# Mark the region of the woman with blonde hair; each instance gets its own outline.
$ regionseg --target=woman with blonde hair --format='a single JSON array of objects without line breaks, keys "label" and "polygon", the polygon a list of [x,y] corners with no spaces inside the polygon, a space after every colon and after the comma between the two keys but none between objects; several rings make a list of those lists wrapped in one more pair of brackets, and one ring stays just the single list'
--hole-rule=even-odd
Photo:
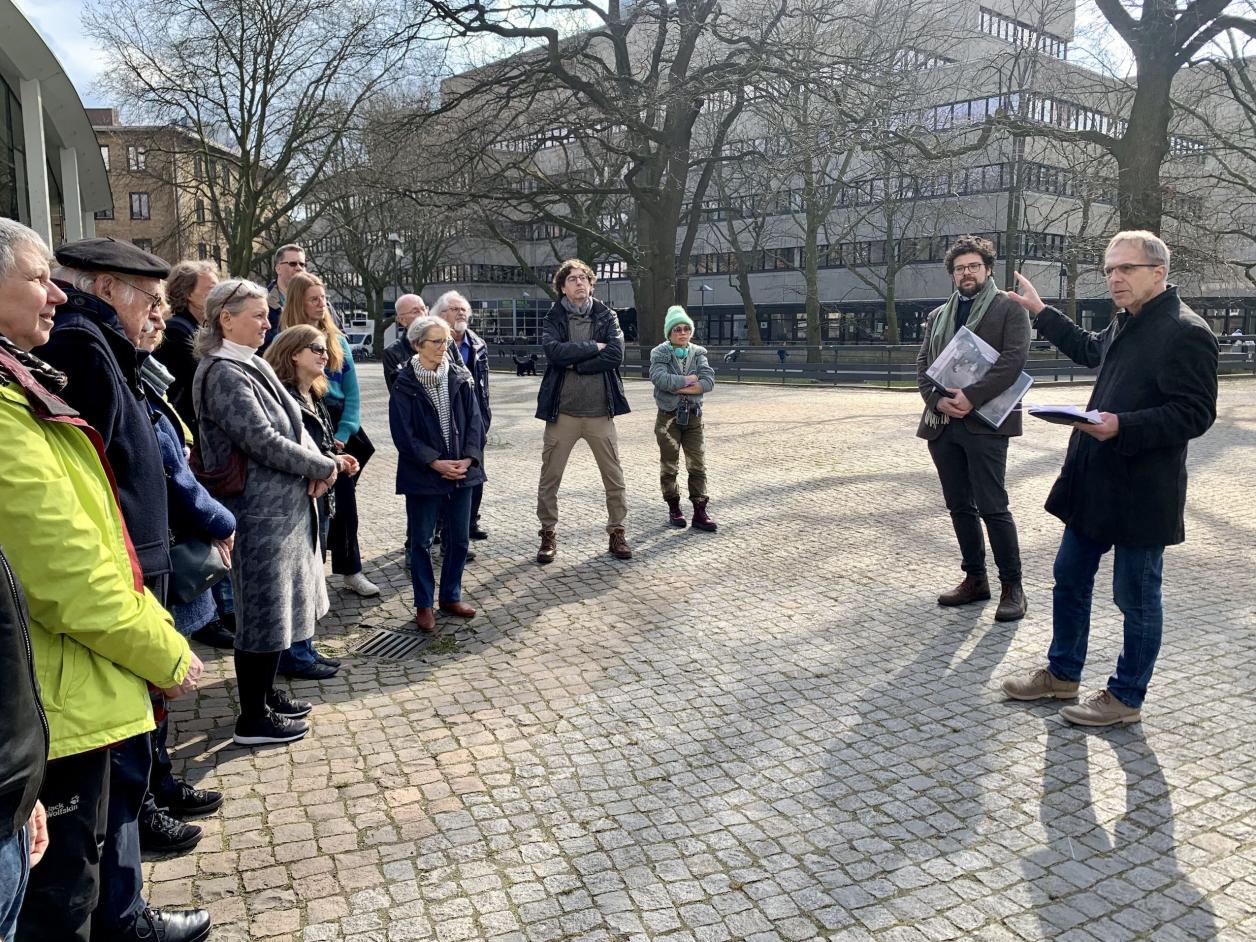
[{"label": "woman with blonde hair", "polygon": [[[360,423],[360,396],[356,370],[348,341],[338,327],[327,300],[325,287],[321,279],[312,273],[302,272],[294,276],[289,284],[280,318],[281,331],[303,324],[316,328],[326,337],[327,363],[324,369],[328,387],[323,399],[334,425],[334,442],[337,453],[349,452],[363,467],[374,449]],[[332,519],[327,541],[331,549],[333,573],[342,577],[344,588],[364,597],[377,596],[380,590],[364,576],[358,542],[358,517],[356,499],[356,476],[345,475],[337,480],[334,497],[336,512]]]}]

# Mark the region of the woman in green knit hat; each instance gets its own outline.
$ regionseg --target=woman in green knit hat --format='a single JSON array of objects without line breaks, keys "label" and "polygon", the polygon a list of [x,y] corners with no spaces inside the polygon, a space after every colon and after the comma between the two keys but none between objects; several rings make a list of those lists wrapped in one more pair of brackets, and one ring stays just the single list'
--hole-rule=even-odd
[{"label": "woman in green knit hat", "polygon": [[715,383],[714,371],[709,364],[705,348],[691,343],[695,325],[682,306],[676,305],[668,309],[664,324],[665,342],[653,349],[650,360],[650,378],[655,388],[654,395],[659,409],[655,429],[661,456],[661,482],[664,499],[668,506],[670,525],[683,528],[687,524],[680,506],[680,494],[677,482],[680,456],[683,450],[688,476],[688,493],[693,506],[693,527],[713,533],[718,528],[707,512],[709,498],[706,483],[702,414],[703,394],[711,391]]}]

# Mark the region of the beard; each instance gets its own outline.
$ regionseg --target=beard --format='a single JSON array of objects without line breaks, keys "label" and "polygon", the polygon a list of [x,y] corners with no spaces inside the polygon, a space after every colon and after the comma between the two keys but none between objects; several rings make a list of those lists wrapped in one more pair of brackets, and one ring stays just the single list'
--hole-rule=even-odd
[{"label": "beard", "polygon": [[979,283],[975,281],[964,280],[957,289],[960,294],[967,298],[973,298],[982,288],[985,283]]},{"label": "beard", "polygon": [[465,333],[469,325],[469,319],[457,319],[454,324],[454,332],[461,336]]}]

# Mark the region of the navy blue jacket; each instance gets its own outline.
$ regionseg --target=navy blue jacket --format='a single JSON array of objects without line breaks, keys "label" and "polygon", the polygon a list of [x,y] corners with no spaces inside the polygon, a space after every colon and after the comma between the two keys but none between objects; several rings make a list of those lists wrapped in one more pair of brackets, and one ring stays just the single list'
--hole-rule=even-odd
[{"label": "navy blue jacket", "polygon": [[459,345],[451,336],[450,350],[471,373],[475,382],[475,391],[483,428],[486,437],[491,423],[491,410],[489,392],[489,372],[488,350],[486,342],[473,331],[467,328],[463,339],[468,343],[471,354],[470,362],[464,362]]},{"label": "navy blue jacket", "polygon": [[[434,400],[409,368],[400,371],[394,383],[389,404],[390,427],[394,443],[399,453],[396,492],[403,495],[432,496],[451,493],[457,488],[473,487],[484,482],[482,445],[484,434],[471,376],[465,368],[451,364],[449,370],[449,388],[452,431],[450,446],[445,445]],[[459,481],[446,480],[428,466],[435,460],[458,460],[464,458],[473,459],[466,477]]]},{"label": "navy blue jacket", "polygon": [[102,436],[107,456],[117,481],[121,510],[146,581],[170,572],[166,475],[154,426],[157,419],[148,404],[139,375],[138,351],[126,336],[113,308],[107,302],[57,281],[69,299],[57,309],[50,341],[35,351],[37,356],[66,374],[69,382],[62,396]]},{"label": "navy blue jacket", "polygon": [[[236,530],[235,516],[222,504],[210,495],[192,473],[185,457],[183,436],[168,415],[160,414],[155,428],[167,476],[167,494],[171,531],[175,538],[196,538],[207,542],[226,539]],[[159,413],[164,413],[165,406],[155,392],[149,401]]]},{"label": "navy blue jacket", "polygon": [[[592,312],[593,319],[592,340],[576,342],[570,341],[567,313],[560,300],[552,306],[543,325],[543,348],[548,362],[539,388],[536,417],[549,423],[557,420],[563,382],[568,369],[573,368],[581,374],[602,373],[611,417],[630,412],[619,370],[624,358],[624,337],[616,312],[594,298]],[[600,352],[596,346],[598,342],[607,344]]]},{"label": "navy blue jacket", "polygon": [[1218,344],[1206,322],[1180,301],[1176,287],[1170,286],[1134,315],[1119,311],[1103,332],[1089,332],[1077,326],[1063,313],[1048,306],[1038,314],[1033,325],[1064,354],[1083,366],[1100,367],[1087,408],[1117,414],[1119,422],[1118,436],[1102,442],[1078,430],[1073,430],[1062,469],[1046,502],[1046,510],[1094,541],[1129,547],[1156,547],[1181,543],[1185,540],[1184,511],[1187,486],[1187,441],[1203,434],[1216,418]]}]

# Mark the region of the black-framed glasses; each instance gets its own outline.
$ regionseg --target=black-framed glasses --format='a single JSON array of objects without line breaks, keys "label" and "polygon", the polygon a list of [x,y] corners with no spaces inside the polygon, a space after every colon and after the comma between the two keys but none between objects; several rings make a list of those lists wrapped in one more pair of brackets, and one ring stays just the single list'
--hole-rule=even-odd
[{"label": "black-framed glasses", "polygon": [[317,343],[310,343],[304,348],[313,352],[317,355],[322,356],[328,354],[328,349],[324,345]]},{"label": "black-framed glasses", "polygon": [[149,300],[149,308],[159,308],[162,303],[162,299],[160,295],[146,290],[122,278],[117,278],[117,280],[146,296]]},{"label": "black-framed glasses", "polygon": [[1102,271],[1105,278],[1109,278],[1114,274],[1118,273],[1123,276],[1128,277],[1134,270],[1142,268],[1153,268],[1162,267],[1157,263],[1127,263],[1109,266],[1105,266]]},{"label": "black-framed glasses", "polygon": [[986,267],[984,263],[972,263],[961,265],[954,265],[952,271],[957,274],[976,273],[982,270]]}]

